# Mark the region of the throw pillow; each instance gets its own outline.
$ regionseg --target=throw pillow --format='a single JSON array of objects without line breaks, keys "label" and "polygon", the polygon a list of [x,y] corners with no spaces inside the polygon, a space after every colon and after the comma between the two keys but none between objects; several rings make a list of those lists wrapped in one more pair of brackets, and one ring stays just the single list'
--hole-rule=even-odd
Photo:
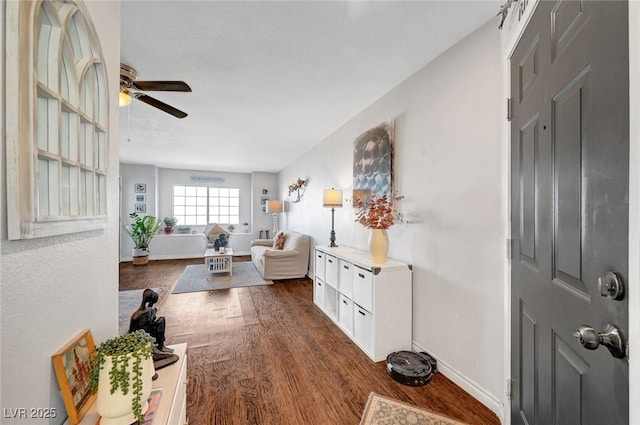
[{"label": "throw pillow", "polygon": [[283,232],[279,232],[274,239],[273,248],[275,249],[282,250],[284,246],[285,241],[285,237]]}]

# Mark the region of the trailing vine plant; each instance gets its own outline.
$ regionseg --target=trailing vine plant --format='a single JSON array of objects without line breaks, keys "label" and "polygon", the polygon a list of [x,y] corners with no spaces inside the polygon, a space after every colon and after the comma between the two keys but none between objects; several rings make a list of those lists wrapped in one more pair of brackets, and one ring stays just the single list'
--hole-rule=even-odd
[{"label": "trailing vine plant", "polygon": [[[109,375],[110,393],[114,394],[119,389],[124,396],[128,394],[130,390],[133,391],[132,406],[133,414],[139,423],[144,423],[144,414],[141,403],[143,387],[142,377],[143,373],[143,361],[151,357],[155,339],[143,330],[137,331],[106,340],[98,346],[96,356],[93,362],[90,379],[92,393],[97,392],[100,371],[104,366],[107,357],[111,357],[112,365]],[[128,368],[131,361],[133,361],[131,370],[133,377],[129,372]]]}]

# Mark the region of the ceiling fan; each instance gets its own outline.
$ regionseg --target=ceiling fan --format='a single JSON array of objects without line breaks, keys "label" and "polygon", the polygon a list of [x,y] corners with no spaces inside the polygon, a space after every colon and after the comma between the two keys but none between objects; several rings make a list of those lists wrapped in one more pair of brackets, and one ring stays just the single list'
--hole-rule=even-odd
[{"label": "ceiling fan", "polygon": [[130,104],[133,98],[159,109],[178,118],[184,118],[188,114],[172,106],[160,101],[141,92],[146,91],[167,91],[188,92],[192,91],[189,85],[182,81],[137,81],[138,73],[133,67],[120,63],[120,81],[119,106],[126,106]]}]

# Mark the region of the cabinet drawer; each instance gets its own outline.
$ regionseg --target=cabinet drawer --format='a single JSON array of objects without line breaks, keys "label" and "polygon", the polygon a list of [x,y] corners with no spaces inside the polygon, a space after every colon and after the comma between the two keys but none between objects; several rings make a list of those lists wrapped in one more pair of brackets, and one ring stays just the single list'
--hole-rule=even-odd
[{"label": "cabinet drawer", "polygon": [[319,277],[320,279],[324,280],[325,278],[325,255],[324,253],[319,251],[315,251],[315,275]]},{"label": "cabinet drawer", "polygon": [[363,269],[354,265],[353,270],[353,301],[357,304],[371,313],[375,313],[372,308],[373,304],[373,284],[372,273],[368,270]]},{"label": "cabinet drawer", "polygon": [[373,315],[359,305],[355,304],[353,306],[353,338],[368,355],[373,353]]},{"label": "cabinet drawer", "polygon": [[353,298],[353,270],[355,267],[349,262],[340,259],[338,266],[339,270],[338,287],[339,291],[345,295],[349,298]]},{"label": "cabinet drawer", "polygon": [[316,277],[315,283],[314,286],[314,302],[320,309],[324,310],[325,287],[325,285],[323,281]]},{"label": "cabinet drawer", "polygon": [[352,300],[346,297],[342,293],[339,296],[339,305],[338,318],[339,322],[343,329],[349,336],[353,335],[353,304]]},{"label": "cabinet drawer", "polygon": [[325,283],[337,289],[338,281],[338,259],[334,256],[326,254],[325,257]]}]

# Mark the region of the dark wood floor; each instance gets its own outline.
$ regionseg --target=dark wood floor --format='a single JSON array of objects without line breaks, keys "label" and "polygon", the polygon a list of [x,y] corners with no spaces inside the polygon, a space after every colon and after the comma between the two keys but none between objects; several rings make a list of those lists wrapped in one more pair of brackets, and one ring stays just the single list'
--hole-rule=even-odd
[{"label": "dark wood floor", "polygon": [[402,386],[387,375],[384,362],[373,363],[312,303],[312,281],[308,279],[278,281],[273,285],[171,295],[173,287],[187,264],[199,264],[202,259],[190,260],[152,261],[146,266],[134,266],[130,263],[120,264],[120,290],[160,287],[159,314],[167,318],[167,344],[187,342],[189,359],[187,395],[187,415],[191,424],[204,425],[265,425],[358,424],[368,396],[371,391],[446,415],[471,424],[500,424],[496,415],[440,373],[425,387]]}]

